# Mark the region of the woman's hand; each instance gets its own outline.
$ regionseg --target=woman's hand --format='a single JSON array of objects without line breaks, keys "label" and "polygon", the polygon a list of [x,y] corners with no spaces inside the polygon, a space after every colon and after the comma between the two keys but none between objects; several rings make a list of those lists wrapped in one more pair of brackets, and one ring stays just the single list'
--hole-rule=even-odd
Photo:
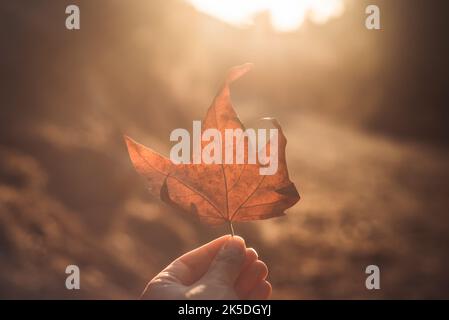
[{"label": "woman's hand", "polygon": [[142,295],[142,299],[268,299],[272,291],[270,283],[266,281],[268,270],[264,262],[260,261],[255,250],[251,248],[247,248],[243,239],[237,236],[232,237],[228,235],[214,240],[177,258],[149,282]]}]

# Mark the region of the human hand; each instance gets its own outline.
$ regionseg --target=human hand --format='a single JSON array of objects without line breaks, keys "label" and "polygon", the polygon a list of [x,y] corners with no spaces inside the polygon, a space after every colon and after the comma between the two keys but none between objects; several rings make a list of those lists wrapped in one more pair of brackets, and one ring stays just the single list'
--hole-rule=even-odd
[{"label": "human hand", "polygon": [[265,280],[268,273],[267,265],[259,260],[255,249],[247,248],[243,239],[237,236],[232,237],[228,235],[216,239],[183,255],[175,260],[149,282],[142,295],[142,299],[194,299],[207,300],[230,299],[267,299],[271,294],[271,284]]}]

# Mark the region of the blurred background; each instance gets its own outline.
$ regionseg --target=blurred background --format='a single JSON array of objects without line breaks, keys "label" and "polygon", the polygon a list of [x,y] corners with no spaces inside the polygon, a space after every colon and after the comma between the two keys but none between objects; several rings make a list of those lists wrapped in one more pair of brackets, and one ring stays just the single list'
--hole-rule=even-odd
[{"label": "blurred background", "polygon": [[[168,134],[175,128],[191,128],[192,121],[201,119],[217,91],[228,67],[252,61],[256,68],[232,86],[233,102],[242,122],[248,125],[265,115],[278,118],[288,139],[287,156],[291,178],[303,198],[283,218],[235,224],[236,233],[243,236],[269,266],[274,299],[449,298],[449,200],[448,85],[447,4],[443,1],[376,0],[280,1],[213,1],[181,0],[25,1],[2,1],[0,8],[0,298],[137,299],[149,279],[179,255],[228,232],[227,227],[209,228],[174,210],[148,194],[143,180],[133,171],[122,137],[124,133],[167,155],[171,145]],[[65,7],[77,3],[81,12],[81,30],[72,32],[65,28]],[[65,289],[65,267],[73,263],[81,268],[81,291]],[[374,263],[381,269],[381,290],[367,291],[365,268]],[[381,30],[365,29],[366,5],[378,4],[381,14]]]}]

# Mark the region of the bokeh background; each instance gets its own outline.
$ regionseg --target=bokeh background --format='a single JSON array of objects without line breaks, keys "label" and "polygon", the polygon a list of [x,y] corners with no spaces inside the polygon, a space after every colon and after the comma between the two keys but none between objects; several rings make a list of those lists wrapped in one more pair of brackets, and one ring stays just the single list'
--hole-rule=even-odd
[{"label": "bokeh background", "polygon": [[[171,147],[168,137],[173,128],[191,128],[192,121],[202,118],[229,67],[250,61],[256,65],[253,71],[233,85],[233,101],[242,121],[247,124],[263,116],[277,117],[289,140],[287,152],[290,174],[303,199],[284,218],[236,224],[235,229],[269,266],[274,299],[449,298],[449,216],[448,87],[447,4],[443,1],[378,0],[374,1],[341,0],[341,11],[325,21],[313,21],[309,13],[298,28],[279,30],[268,12],[258,12],[247,25],[230,23],[183,0],[143,1],[49,1],[33,1],[2,1],[0,8],[0,298],[95,298],[138,298],[147,281],[178,255],[228,232],[227,227],[209,228],[170,208],[148,194],[143,180],[133,171],[122,137],[124,133],[166,155]],[[65,29],[65,6],[76,3],[81,8],[81,30],[72,32]],[[81,268],[81,291],[65,290],[65,266],[75,264]],[[365,29],[365,6],[374,3],[381,8],[381,31]],[[372,263],[381,268],[381,290],[369,291],[365,288],[365,268]],[[233,12],[240,12],[237,4]]]}]

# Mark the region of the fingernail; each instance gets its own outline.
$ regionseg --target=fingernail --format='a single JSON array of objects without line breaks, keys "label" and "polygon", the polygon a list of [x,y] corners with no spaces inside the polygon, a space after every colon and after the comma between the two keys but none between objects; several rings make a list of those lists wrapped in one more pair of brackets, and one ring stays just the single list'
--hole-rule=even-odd
[{"label": "fingernail", "polygon": [[245,243],[244,239],[238,236],[233,236],[228,239],[225,244],[224,244],[222,249],[227,251],[231,253],[240,253],[245,247]]}]

